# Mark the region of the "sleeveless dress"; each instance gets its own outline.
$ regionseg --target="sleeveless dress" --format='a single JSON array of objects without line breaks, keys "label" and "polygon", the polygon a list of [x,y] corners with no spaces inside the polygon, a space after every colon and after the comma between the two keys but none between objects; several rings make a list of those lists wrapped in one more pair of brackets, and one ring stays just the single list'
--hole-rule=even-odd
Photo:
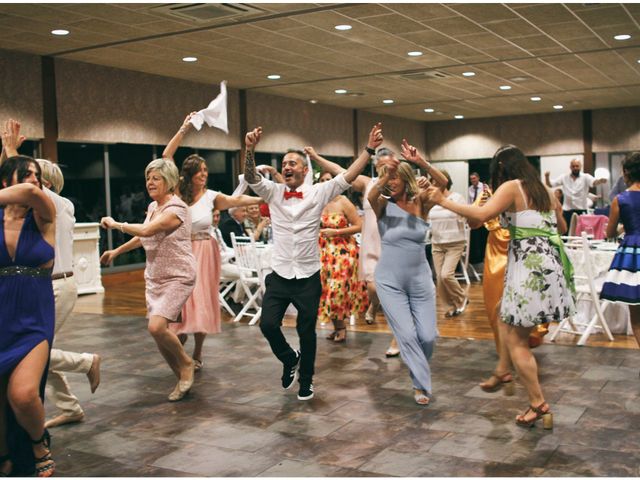
[{"label": "sleeveless dress", "polygon": [[[19,236],[14,259],[10,257],[6,246],[4,230],[4,208],[0,208],[0,377],[10,374],[25,356],[44,340],[48,342],[50,349],[53,341],[55,318],[55,308],[51,274],[52,268],[38,268],[53,259],[55,255],[54,248],[43,239],[30,209],[27,213]],[[7,420],[7,439],[14,466],[13,475],[28,475],[34,471],[34,463],[31,445],[27,433],[18,425],[11,409],[7,406],[8,412],[0,412]],[[40,386],[40,396],[43,400],[48,367],[44,371]]]},{"label": "sleeveless dress", "polygon": [[173,212],[182,222],[180,226],[171,233],[161,232],[149,237],[139,237],[145,250],[147,260],[145,270],[145,294],[147,306],[147,317],[160,316],[172,322],[177,320],[184,304],[192,293],[196,278],[196,267],[191,245],[191,218],[188,206],[174,194],[167,203],[159,208],[157,202],[151,203],[144,224],[149,223],[155,212],[159,214],[165,210]]},{"label": "sleeveless dress", "polygon": [[[502,321],[508,324],[527,328],[552,321],[558,322],[574,314],[575,308],[573,296],[565,278],[560,255],[558,249],[551,243],[549,238],[542,236],[530,236],[526,238],[517,239],[512,235],[510,240],[500,315]],[[554,211],[540,212],[535,210],[527,209],[519,212],[504,212],[503,219],[511,229],[520,227],[544,230],[557,234],[556,216]]]},{"label": "sleeveless dress", "polygon": [[617,250],[604,282],[601,294],[602,299],[636,305],[640,305],[640,191],[630,191],[626,190],[617,196],[620,210],[620,222],[624,225],[625,236]]},{"label": "sleeveless dress", "polygon": [[207,190],[197,202],[189,207],[192,221],[191,236],[191,244],[196,263],[196,282],[192,293],[182,308],[182,322],[171,324],[169,328],[176,334],[203,333],[216,334],[221,332],[221,316],[219,300],[219,290],[221,266],[220,248],[215,238],[211,235],[212,213],[215,199],[218,193],[212,190]]},{"label": "sleeveless dress", "polygon": [[[322,288],[318,318],[328,321],[334,319],[343,320],[348,319],[351,314],[357,315],[364,312],[368,306],[368,300],[365,282],[358,281],[358,264],[359,250],[356,240],[351,236],[321,237],[319,241],[322,267],[320,273]],[[330,228],[339,229],[349,227],[349,221],[343,213],[334,212],[329,214],[323,214],[321,218],[321,228]]]},{"label": "sleeveless dress", "polygon": [[381,238],[381,255],[374,273],[377,291],[384,313],[398,343],[401,356],[409,369],[414,388],[423,390],[430,394],[432,390],[429,361],[432,355],[437,334],[435,302],[435,289],[430,268],[425,255],[425,239],[429,224],[420,218],[408,213],[390,200],[383,215],[377,222]]},{"label": "sleeveless dress", "polygon": [[361,281],[371,282],[374,281],[374,274],[381,250],[381,242],[376,215],[371,206],[368,200],[368,194],[375,185],[378,179],[371,179],[368,184],[363,194],[362,200],[364,216],[363,217],[358,274]]}]

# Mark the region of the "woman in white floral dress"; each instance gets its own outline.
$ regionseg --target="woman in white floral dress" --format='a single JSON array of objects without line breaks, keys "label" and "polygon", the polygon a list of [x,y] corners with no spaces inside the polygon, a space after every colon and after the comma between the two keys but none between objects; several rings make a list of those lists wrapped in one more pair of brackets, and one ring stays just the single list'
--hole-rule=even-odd
[{"label": "woman in white floral dress", "polygon": [[[550,408],[544,398],[539,382],[536,361],[529,348],[528,335],[535,326],[551,321],[558,321],[574,313],[574,306],[571,264],[566,256],[557,228],[558,219],[562,217],[561,207],[551,192],[542,184],[539,174],[517,147],[509,145],[500,148],[493,157],[490,169],[494,187],[498,187],[493,197],[482,207],[457,204],[444,198],[438,189],[429,188],[429,196],[432,201],[463,216],[467,217],[472,228],[502,213],[510,231],[511,238],[505,277],[505,286],[500,313],[501,321],[499,327],[501,340],[506,343],[510,357],[528,393],[530,406],[524,413],[516,417],[516,424],[525,427],[532,427],[538,419],[550,413]],[[505,361],[508,374],[508,359],[501,358],[498,369]],[[505,371],[496,370],[495,376],[500,377],[505,375]]]}]

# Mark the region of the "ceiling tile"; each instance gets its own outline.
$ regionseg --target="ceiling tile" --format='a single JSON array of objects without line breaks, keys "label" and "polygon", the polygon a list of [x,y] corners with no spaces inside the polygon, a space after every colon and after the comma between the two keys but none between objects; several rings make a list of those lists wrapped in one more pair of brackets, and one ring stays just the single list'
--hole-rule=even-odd
[{"label": "ceiling tile", "polygon": [[513,6],[518,15],[538,26],[559,23],[575,21],[574,15],[563,4],[555,3],[551,3],[549,4],[538,4],[534,6],[528,6],[521,8],[516,8],[516,5]]}]

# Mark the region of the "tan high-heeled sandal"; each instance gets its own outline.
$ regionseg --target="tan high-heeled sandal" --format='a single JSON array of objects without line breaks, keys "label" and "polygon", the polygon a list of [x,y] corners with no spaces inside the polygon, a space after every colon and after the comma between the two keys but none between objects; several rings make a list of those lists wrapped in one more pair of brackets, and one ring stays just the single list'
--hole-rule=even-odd
[{"label": "tan high-heeled sandal", "polygon": [[489,379],[479,384],[481,389],[486,392],[494,392],[498,390],[503,387],[505,388],[505,393],[508,397],[515,393],[515,386],[511,372],[500,374],[494,371]]},{"label": "tan high-heeled sandal", "polygon": [[[549,430],[553,428],[553,417],[547,402],[543,402],[536,407],[531,404],[524,413],[516,417],[516,425],[527,428],[532,428],[541,417],[543,420],[543,429]],[[526,415],[530,412],[535,413],[535,417],[529,420],[525,420]]]}]

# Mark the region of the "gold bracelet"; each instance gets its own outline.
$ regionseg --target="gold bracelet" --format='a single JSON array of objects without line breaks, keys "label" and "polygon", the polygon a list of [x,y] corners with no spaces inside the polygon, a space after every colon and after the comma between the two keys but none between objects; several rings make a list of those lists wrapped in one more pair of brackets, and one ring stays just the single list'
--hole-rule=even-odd
[{"label": "gold bracelet", "polygon": [[126,233],[124,231],[124,225],[128,225],[128,223],[126,222],[121,222],[120,225],[120,229],[122,233]]}]

